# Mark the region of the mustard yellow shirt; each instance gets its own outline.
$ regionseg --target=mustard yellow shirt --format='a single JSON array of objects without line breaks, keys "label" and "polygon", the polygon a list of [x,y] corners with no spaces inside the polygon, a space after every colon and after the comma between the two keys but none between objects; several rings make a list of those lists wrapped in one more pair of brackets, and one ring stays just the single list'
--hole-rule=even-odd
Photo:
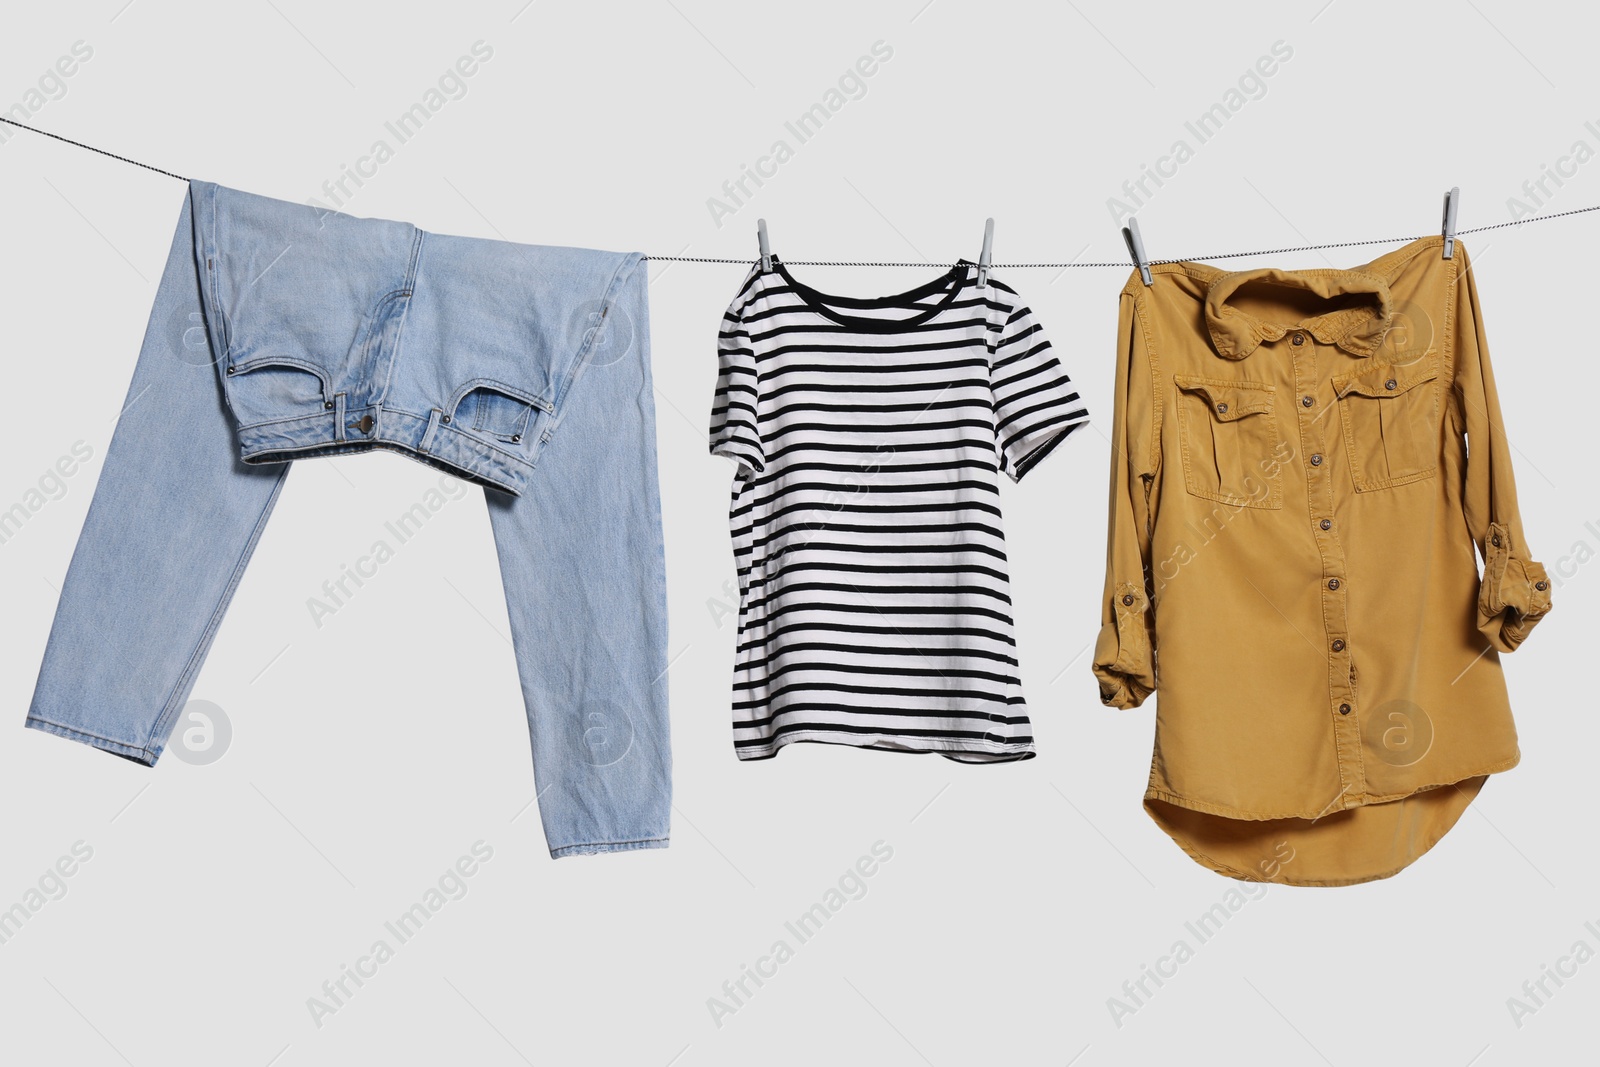
[{"label": "mustard yellow shirt", "polygon": [[1149,815],[1196,861],[1232,878],[1310,885],[1348,884],[1392,875],[1426,852],[1454,823],[1491,773],[1514,767],[1520,756],[1499,655],[1514,650],[1550,608],[1550,582],[1528,551],[1518,510],[1511,461],[1467,253],[1460,243],[1449,260],[1436,237],[1417,240],[1356,269],[1227,271],[1198,262],[1158,265],[1147,288],[1135,272],[1121,294],[1106,592],[1093,668],[1105,704],[1132,709],[1159,688],[1153,761],[1144,803]]}]

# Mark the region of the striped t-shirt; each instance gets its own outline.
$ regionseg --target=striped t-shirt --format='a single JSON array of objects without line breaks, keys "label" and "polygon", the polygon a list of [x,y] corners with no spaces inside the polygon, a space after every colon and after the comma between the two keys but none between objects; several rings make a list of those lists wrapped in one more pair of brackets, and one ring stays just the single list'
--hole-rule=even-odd
[{"label": "striped t-shirt", "polygon": [[870,299],[829,296],[798,283],[776,258],[771,272],[751,271],[725,316],[719,336],[719,372],[711,421],[711,451],[738,460],[729,519],[741,597],[733,689],[734,743],[740,759],[768,758],[788,742],[812,741],[915,752],[936,752],[965,763],[1032,758],[1035,748],[1019,681],[998,490],[1000,470],[1017,480],[1088,417],[1077,393],[1017,292],[992,277],[979,289],[974,265],[963,262],[933,282],[894,296]]}]

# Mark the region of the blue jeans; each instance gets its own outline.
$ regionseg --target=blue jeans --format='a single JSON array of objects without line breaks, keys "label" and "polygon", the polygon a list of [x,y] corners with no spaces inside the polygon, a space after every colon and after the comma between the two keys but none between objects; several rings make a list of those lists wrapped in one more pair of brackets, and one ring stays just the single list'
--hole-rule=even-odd
[{"label": "blue jeans", "polygon": [[[665,588],[644,262],[640,256],[436,235],[401,222],[362,219],[193,181],[184,205],[134,374],[64,586],[26,724],[151,766],[158,760],[294,459],[388,449],[483,486],[500,564],[532,744],[535,778],[547,842],[554,856],[666,846],[670,805]],[[438,690],[446,694],[459,665],[440,663]],[[420,730],[435,725],[421,705],[411,711]]]}]

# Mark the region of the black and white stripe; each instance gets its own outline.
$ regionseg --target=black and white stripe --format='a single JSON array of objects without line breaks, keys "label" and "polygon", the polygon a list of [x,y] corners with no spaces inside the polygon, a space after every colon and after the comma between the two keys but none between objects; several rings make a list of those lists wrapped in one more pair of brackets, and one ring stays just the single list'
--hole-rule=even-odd
[{"label": "black and white stripe", "polygon": [[725,316],[719,338],[719,373],[711,422],[711,451],[738,460],[729,519],[741,593],[733,704],[735,750],[741,759],[769,758],[786,743],[805,740],[945,755],[969,763],[1032,757],[1033,741],[1018,678],[998,489],[1000,471],[1017,480],[1088,417],[1075,390],[1016,291],[993,278],[980,290],[970,263],[910,292],[873,300],[828,296],[799,283],[776,261],[772,272],[751,271]]}]

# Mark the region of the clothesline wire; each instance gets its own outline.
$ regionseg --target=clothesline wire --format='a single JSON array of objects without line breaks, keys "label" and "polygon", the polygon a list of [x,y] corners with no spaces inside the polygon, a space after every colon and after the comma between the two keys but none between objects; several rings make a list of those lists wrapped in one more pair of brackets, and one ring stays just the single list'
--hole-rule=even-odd
[{"label": "clothesline wire", "polygon": [[[1403,244],[1420,238],[1406,237],[1336,242],[1189,257],[1185,259],[1150,259],[1151,265],[1209,261],[1389,244]],[[0,122],[138,167],[185,182],[191,181],[182,175],[82,142],[0,116]],[[900,260],[894,261],[820,260],[780,260],[788,265],[824,267],[952,267],[954,262]],[[1074,261],[1060,262],[1019,262],[990,264],[993,269],[1011,269],[1129,268],[1130,261]],[[1583,207],[1455,231],[1457,237],[1597,211],[1600,205]],[[754,258],[710,257],[671,255],[645,255],[646,259],[659,262],[706,264],[749,265]]]},{"label": "clothesline wire", "polygon": [[187,182],[188,178],[158,167],[138,161],[98,147],[74,140],[61,135],[17,122],[11,119],[0,116],[0,122],[50,138],[148,170]]},{"label": "clothesline wire", "polygon": [[[1336,242],[1178,258],[1151,258],[1150,265],[1209,261],[1388,244],[1402,244],[1419,239],[1421,235],[1403,237]],[[869,267],[950,267],[956,264],[946,261],[882,261],[792,260],[776,257],[786,265],[830,267],[860,266]],[[994,269],[1132,268],[1131,260],[1110,261],[1024,262],[997,262],[990,265]],[[1600,210],[1600,204],[1455,231],[1457,237]],[[652,261],[749,265],[753,258],[690,257],[686,256],[648,256]]]}]

